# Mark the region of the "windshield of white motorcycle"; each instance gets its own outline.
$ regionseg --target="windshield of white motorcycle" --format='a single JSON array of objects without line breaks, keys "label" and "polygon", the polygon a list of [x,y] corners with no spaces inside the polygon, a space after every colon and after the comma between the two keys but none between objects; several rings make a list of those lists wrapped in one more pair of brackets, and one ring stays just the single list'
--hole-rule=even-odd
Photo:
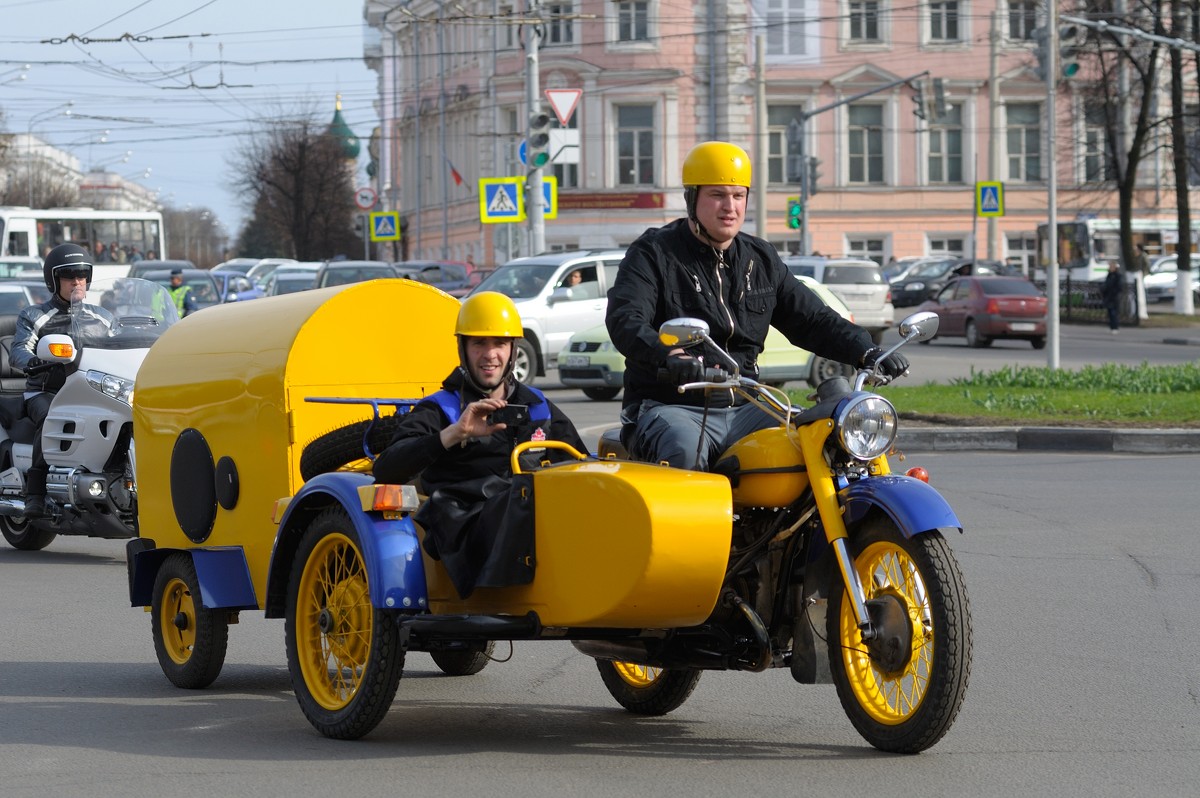
[{"label": "windshield of white motorcycle", "polygon": [[93,281],[82,298],[71,303],[71,336],[76,346],[82,348],[131,349],[148,347],[168,328],[179,321],[179,314],[171,295],[163,286],[145,279],[121,277]]}]

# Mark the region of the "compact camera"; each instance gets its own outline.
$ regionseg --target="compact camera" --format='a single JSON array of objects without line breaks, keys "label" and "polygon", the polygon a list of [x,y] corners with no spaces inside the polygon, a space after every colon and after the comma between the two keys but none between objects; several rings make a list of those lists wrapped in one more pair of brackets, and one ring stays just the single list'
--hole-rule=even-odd
[{"label": "compact camera", "polygon": [[495,411],[487,417],[487,424],[492,425],[503,423],[510,427],[520,424],[528,420],[528,406],[520,404],[509,404],[504,407]]}]

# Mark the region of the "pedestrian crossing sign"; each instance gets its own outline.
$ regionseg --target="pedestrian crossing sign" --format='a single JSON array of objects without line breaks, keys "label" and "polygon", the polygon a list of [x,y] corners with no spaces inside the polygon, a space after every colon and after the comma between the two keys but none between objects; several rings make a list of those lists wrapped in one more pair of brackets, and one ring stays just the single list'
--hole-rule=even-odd
[{"label": "pedestrian crossing sign", "polygon": [[525,219],[524,198],[521,189],[523,178],[517,177],[506,177],[504,178],[483,178],[479,179],[480,219],[484,223],[518,222]]},{"label": "pedestrian crossing sign", "polygon": [[977,182],[975,185],[976,217],[999,217],[1004,216],[1004,191],[1002,182]]},{"label": "pedestrian crossing sign", "polygon": [[372,212],[369,217],[370,225],[370,241],[374,242],[387,241],[399,241],[401,237],[398,211],[386,211],[382,212]]}]

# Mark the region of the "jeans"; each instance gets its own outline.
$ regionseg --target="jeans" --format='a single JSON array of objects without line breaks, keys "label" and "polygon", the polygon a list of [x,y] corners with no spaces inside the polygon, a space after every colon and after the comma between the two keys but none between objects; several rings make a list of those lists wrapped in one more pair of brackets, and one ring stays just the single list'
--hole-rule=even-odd
[{"label": "jeans", "polygon": [[707,471],[732,444],[749,434],[761,429],[778,426],[779,422],[751,402],[737,407],[713,409],[680,405],[667,405],[651,400],[644,400],[640,406],[635,429],[628,444],[631,455],[636,459],[648,462],[664,462],[673,467]]}]

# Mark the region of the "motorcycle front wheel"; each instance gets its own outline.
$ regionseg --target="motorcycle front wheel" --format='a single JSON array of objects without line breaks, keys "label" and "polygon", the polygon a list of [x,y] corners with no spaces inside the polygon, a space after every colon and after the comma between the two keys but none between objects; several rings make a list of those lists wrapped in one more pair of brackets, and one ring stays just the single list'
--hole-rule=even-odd
[{"label": "motorcycle front wheel", "polygon": [[324,511],[314,519],[303,534],[289,580],[285,624],[285,636],[289,672],[296,697],[308,721],[325,736],[338,739],[358,739],[372,730],[385,716],[397,691],[405,656],[395,619],[371,605],[367,570],[358,535],[345,511],[339,507]]},{"label": "motorcycle front wheel", "polygon": [[38,529],[25,517],[0,516],[0,532],[8,543],[15,549],[25,551],[37,551],[45,548],[56,538],[57,533],[50,529]]},{"label": "motorcycle front wheel", "polygon": [[203,608],[198,578],[191,557],[185,553],[176,553],[165,559],[157,573],[153,589],[151,611],[152,632],[156,656],[165,675],[175,686],[185,689],[201,689],[209,686],[219,675],[226,657],[228,641],[228,612]]},{"label": "motorcycle front wheel", "polygon": [[605,686],[616,701],[627,710],[636,714],[655,716],[665,715],[682,705],[693,692],[702,674],[699,669],[665,669],[625,662],[597,660],[596,663]]},{"label": "motorcycle front wheel", "polygon": [[945,539],[935,530],[906,539],[889,519],[876,516],[851,534],[851,551],[877,637],[865,642],[856,624],[852,604],[842,584],[830,591],[827,624],[831,673],[841,702],[855,728],[874,748],[895,753],[917,753],[935,745],[953,724],[967,690],[972,654],[970,605],[959,567]]}]

